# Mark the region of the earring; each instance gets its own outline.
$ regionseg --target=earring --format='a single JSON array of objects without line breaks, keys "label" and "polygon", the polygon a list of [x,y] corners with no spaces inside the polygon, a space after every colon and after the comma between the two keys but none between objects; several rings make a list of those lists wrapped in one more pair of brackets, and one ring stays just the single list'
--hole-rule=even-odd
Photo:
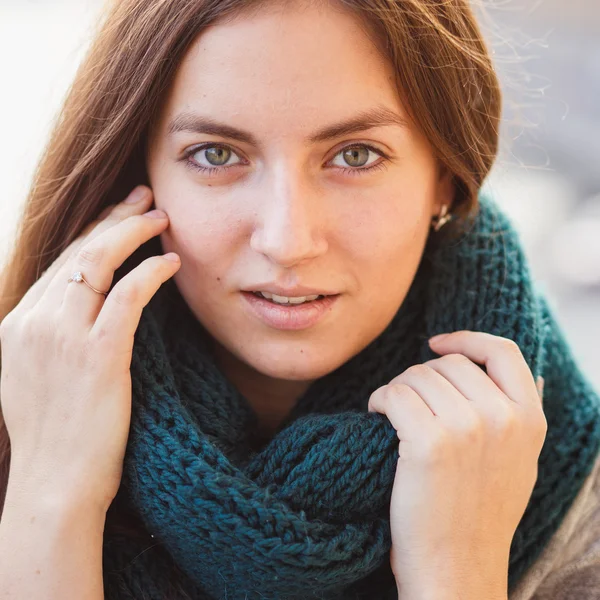
[{"label": "earring", "polygon": [[448,222],[452,219],[452,214],[448,212],[448,206],[443,204],[439,216],[432,219],[432,226],[436,232]]}]

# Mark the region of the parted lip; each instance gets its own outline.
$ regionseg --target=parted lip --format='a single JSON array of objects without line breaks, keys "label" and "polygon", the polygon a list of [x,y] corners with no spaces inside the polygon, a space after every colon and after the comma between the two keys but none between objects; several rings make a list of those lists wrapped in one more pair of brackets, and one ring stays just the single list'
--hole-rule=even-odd
[{"label": "parted lip", "polygon": [[242,291],[251,292],[266,292],[280,296],[289,297],[300,297],[314,295],[322,295],[324,296],[337,295],[338,292],[301,286],[290,288],[281,287],[272,283],[266,283],[262,284],[257,284],[246,288]]}]

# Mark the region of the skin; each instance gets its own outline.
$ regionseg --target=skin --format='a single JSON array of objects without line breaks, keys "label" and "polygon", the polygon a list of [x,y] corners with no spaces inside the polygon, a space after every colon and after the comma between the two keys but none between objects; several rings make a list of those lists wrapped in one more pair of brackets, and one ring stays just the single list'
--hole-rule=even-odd
[{"label": "skin", "polygon": [[[147,164],[156,205],[167,213],[171,224],[161,235],[164,249],[181,255],[182,267],[173,275],[184,298],[215,340],[215,353],[221,368],[253,405],[265,431],[270,432],[312,382],[341,365],[380,335],[400,307],[414,278],[430,229],[430,221],[443,204],[451,204],[453,192],[449,177],[440,172],[429,144],[415,127],[378,127],[310,145],[304,138],[323,127],[380,104],[406,118],[388,66],[351,16],[325,7],[291,11],[288,7],[211,28],[196,41],[181,65],[152,135]],[[392,538],[391,565],[399,585],[399,598],[506,598],[510,544],[537,479],[537,461],[545,438],[546,423],[531,372],[514,342],[484,333],[464,331],[431,345],[442,357],[410,368],[372,394],[368,409],[386,414],[401,440],[390,515]],[[292,333],[269,328],[242,310],[239,290],[265,280],[297,283],[343,294],[329,315],[313,328]],[[168,136],[169,122],[186,109],[252,132],[258,141],[255,145],[212,135],[184,132]],[[210,176],[187,169],[181,159],[187,149],[206,142],[222,142],[236,154],[225,153],[221,162],[234,164]],[[351,168],[342,149],[362,141],[381,149],[389,156],[384,169],[346,174],[339,167]],[[211,167],[211,157],[201,150],[191,155],[199,164]],[[370,164],[383,161],[378,155],[366,156]],[[487,375],[476,365],[486,364]]]},{"label": "skin", "polygon": [[[440,176],[428,145],[415,129],[385,127],[348,135],[334,143],[304,144],[306,134],[379,103],[402,113],[386,67],[353,20],[337,11],[312,9],[307,12],[269,13],[210,29],[191,49],[176,77],[150,145],[148,167],[153,193],[142,186],[136,203],[111,207],[85,230],[45,272],[1,324],[3,414],[11,441],[11,479],[6,503],[12,507],[43,498],[58,506],[73,503],[105,514],[119,487],[131,415],[130,363],[134,336],[142,310],[163,282],[172,276],[194,313],[215,338],[217,357],[224,371],[248,398],[268,427],[275,423],[312,382],[349,359],[379,335],[399,308],[411,284],[429,232],[430,218],[453,196],[448,177]],[[533,490],[547,425],[532,374],[514,341],[480,332],[458,331],[431,346],[441,357],[409,368],[370,396],[368,410],[385,414],[399,434],[399,454],[390,511],[392,542],[391,566],[397,581],[399,599],[506,599],[510,543]],[[239,289],[267,280],[305,284],[343,293],[336,306],[317,326],[301,332],[275,331],[252,319],[241,309]],[[167,122],[185,107],[252,131],[260,145],[235,144],[245,164],[210,178],[184,168],[183,150],[211,138],[196,134],[166,135]],[[369,142],[390,154],[386,169],[352,176],[329,164],[342,148],[358,141]],[[109,289],[115,271],[140,244],[159,234],[166,252],[176,251],[175,261],[151,256],[119,281],[106,297],[81,284],[66,282],[77,269],[99,290]],[[165,211],[142,217],[153,202]]]},{"label": "skin", "polygon": [[[397,582],[399,600],[417,598],[506,600],[508,596],[508,572],[511,542],[529,501],[537,479],[539,457],[548,431],[542,404],[543,378],[536,382],[518,346],[511,340],[482,332],[459,331],[430,339],[430,346],[441,357],[411,367],[374,392],[369,399],[368,410],[385,414],[398,433],[399,455],[390,506],[392,545],[390,561]],[[485,374],[477,365],[486,367]]]},{"label": "skin", "polygon": [[[442,175],[426,138],[413,126],[384,125],[317,143],[305,142],[316,131],[379,105],[406,119],[389,67],[352,16],[327,6],[295,8],[296,3],[214,26],[202,33],[186,54],[150,135],[147,168],[157,207],[167,212],[171,226],[160,235],[164,250],[178,253],[183,263],[174,280],[194,314],[215,339],[215,357],[221,369],[253,405],[265,432],[271,432],[312,382],[339,367],[375,339],[391,321],[410,288],[430,230],[431,218],[439,213],[441,203],[450,204],[454,195],[449,176]],[[284,331],[271,328],[243,310],[240,290],[262,282],[304,285],[341,295],[332,311],[316,325],[303,331]],[[256,145],[212,134],[184,132],[168,135],[169,122],[185,109],[248,131],[256,137]],[[198,149],[188,160],[205,167],[221,166],[221,171],[205,175],[186,167],[184,153],[198,145],[213,142],[227,146],[221,156],[218,147]],[[361,147],[357,158],[343,150],[359,143],[373,145],[375,152]],[[379,163],[383,168],[364,171]]]},{"label": "skin", "polygon": [[[548,428],[532,375],[518,347],[510,340],[480,332],[462,331],[429,342],[441,358],[413,366],[373,393],[367,408],[385,414],[399,434],[399,455],[390,508],[392,542],[391,563],[401,599],[421,598],[506,600],[508,559],[511,540],[528,502],[537,477],[537,462]],[[34,513],[50,503],[57,511],[74,504],[104,515],[119,487],[131,415],[131,383],[130,366],[134,335],[143,309],[160,285],[182,266],[177,256],[148,258],[119,281],[106,297],[81,284],[67,283],[67,277],[80,268],[98,289],[109,289],[115,270],[144,241],[165,231],[170,221],[161,210],[142,217],[153,197],[143,185],[130,196],[138,202],[109,207],[99,220],[91,223],[34,284],[0,326],[3,370],[1,374],[2,410],[11,441],[11,467],[6,507],[25,506]],[[30,569],[30,556],[17,555],[8,572]],[[84,572],[80,585],[88,585],[92,578]],[[85,561],[95,570],[97,558]],[[476,365],[486,365],[486,375]]]}]

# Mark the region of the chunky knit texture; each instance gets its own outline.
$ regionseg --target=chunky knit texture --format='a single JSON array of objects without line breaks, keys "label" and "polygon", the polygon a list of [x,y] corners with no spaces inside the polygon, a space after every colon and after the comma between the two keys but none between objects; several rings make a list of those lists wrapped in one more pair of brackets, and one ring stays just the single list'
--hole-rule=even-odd
[{"label": "chunky knit texture", "polygon": [[[127,510],[141,519],[149,535],[145,543],[106,534],[104,548],[105,591],[107,600],[189,598],[204,600],[397,599],[397,591],[389,563],[390,548],[389,507],[398,453],[398,436],[385,415],[366,412],[370,394],[410,366],[436,357],[426,342],[434,334],[464,329],[488,332],[517,341],[534,375],[545,377],[544,405],[549,431],[540,457],[538,480],[510,549],[509,591],[538,556],[560,524],[591,468],[600,446],[600,399],[582,375],[543,295],[534,287],[517,232],[492,198],[480,195],[480,212],[474,224],[459,242],[442,244],[432,233],[408,295],[387,329],[365,349],[334,372],[316,381],[301,398],[275,435],[263,448],[253,445],[257,418],[247,401],[215,365],[211,353],[211,339],[184,302],[172,280],[164,284],[143,312],[135,340],[132,364],[133,396],[132,419],[121,488],[110,510]],[[177,581],[168,580],[172,563],[182,571]]]}]

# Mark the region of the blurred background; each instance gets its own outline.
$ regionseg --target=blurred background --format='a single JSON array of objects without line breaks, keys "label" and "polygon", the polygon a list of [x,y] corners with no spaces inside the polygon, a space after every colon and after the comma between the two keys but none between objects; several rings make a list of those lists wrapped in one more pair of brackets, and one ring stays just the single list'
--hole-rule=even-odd
[{"label": "blurred background", "polygon": [[[503,87],[504,103],[501,148],[495,166],[485,185],[511,217],[521,234],[535,279],[549,298],[583,371],[600,390],[600,177],[600,3],[596,0],[474,0],[473,5],[489,43]],[[0,96],[0,127],[5,141],[0,147],[0,180],[4,186],[0,198],[0,267],[12,240],[16,221],[31,182],[32,174],[61,101],[89,42],[91,33],[102,7],[102,0],[0,0],[0,69],[4,91]]]}]

